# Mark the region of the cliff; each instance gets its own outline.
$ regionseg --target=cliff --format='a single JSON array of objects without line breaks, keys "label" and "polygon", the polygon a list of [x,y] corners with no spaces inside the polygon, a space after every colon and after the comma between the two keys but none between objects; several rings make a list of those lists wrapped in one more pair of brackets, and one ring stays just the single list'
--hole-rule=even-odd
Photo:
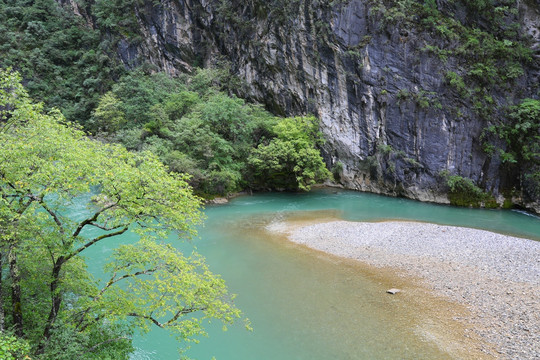
[{"label": "cliff", "polygon": [[[510,165],[502,161],[500,155],[485,152],[486,143],[490,142],[503,149],[508,145],[485,130],[504,121],[509,107],[523,99],[537,97],[540,74],[540,6],[533,1],[503,1],[495,5],[488,2],[447,1],[321,0],[165,0],[158,2],[146,0],[141,2],[129,1],[115,8],[119,15],[130,14],[130,26],[108,29],[120,39],[116,45],[119,57],[129,67],[149,63],[172,74],[189,71],[195,66],[208,66],[223,58],[231,64],[232,71],[244,81],[244,85],[236,90],[239,96],[265,104],[274,113],[287,115],[313,113],[321,119],[321,127],[326,139],[323,149],[324,158],[339,182],[348,188],[444,203],[448,203],[454,189],[449,186],[448,176],[455,176],[488,193],[500,204],[506,199],[540,213],[539,191],[524,180],[531,164]],[[91,2],[84,7],[73,1],[63,1],[95,27],[103,26],[91,14]]]}]

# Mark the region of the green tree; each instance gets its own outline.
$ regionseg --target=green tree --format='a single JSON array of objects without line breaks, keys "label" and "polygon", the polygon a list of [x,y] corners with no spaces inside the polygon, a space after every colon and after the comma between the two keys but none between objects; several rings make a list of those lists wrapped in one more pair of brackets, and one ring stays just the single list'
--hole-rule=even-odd
[{"label": "green tree", "polygon": [[510,114],[511,124],[500,129],[499,133],[506,141],[514,158],[522,159],[524,161],[540,162],[540,100],[534,99],[525,99],[518,105],[513,107]]},{"label": "green tree", "polygon": [[326,180],[330,175],[316,146],[321,145],[323,140],[318,128],[318,120],[312,116],[281,119],[273,128],[276,137],[267,144],[260,144],[253,152],[249,159],[249,163],[253,170],[256,180],[261,184],[268,185],[275,188],[279,188],[307,190],[316,183]]},{"label": "green tree", "polygon": [[112,91],[114,95],[120,99],[122,103],[122,107],[129,125],[143,125],[151,121],[152,114],[150,110],[154,105],[162,103],[164,100],[168,100],[171,94],[185,90],[184,84],[179,80],[171,77],[164,73],[160,73],[149,75],[145,75],[141,70],[135,70],[124,76],[118,83],[114,85]]},{"label": "green tree", "polygon": [[165,111],[168,116],[170,120],[176,120],[180,119],[185,115],[191,111],[194,105],[200,102],[200,98],[196,92],[188,91],[181,91],[179,92],[170,94],[168,98],[165,100],[164,107]]},{"label": "green tree", "polygon": [[486,149],[489,153],[497,152],[501,157],[503,163],[518,164],[536,164],[540,163],[540,101],[535,99],[525,99],[520,104],[510,108],[509,114],[506,122],[499,124],[490,126],[486,132],[494,135],[504,142],[504,148],[496,146],[488,142],[485,143]]},{"label": "green tree", "polygon": [[[83,358],[127,358],[131,349],[129,337],[134,330],[146,331],[152,326],[168,328],[182,340],[191,340],[204,333],[203,321],[212,317],[229,324],[240,317],[240,312],[232,303],[223,280],[210,272],[203,259],[195,253],[187,257],[163,240],[173,233],[184,239],[195,236],[194,225],[201,223],[200,200],[192,194],[184,176],[172,173],[149,152],[132,154],[119,145],[106,145],[87,139],[82,131],[66,124],[59,112],[44,113],[41,106],[34,104],[29,100],[16,75],[1,70],[0,79],[0,253],[3,290],[10,289],[10,297],[0,312],[8,308],[5,318],[17,336],[27,338],[36,354],[44,359]],[[101,283],[94,280],[87,271],[82,257],[87,249],[101,242],[110,241],[129,231],[137,233],[141,239],[136,243],[118,247],[105,269],[109,279]]]},{"label": "green tree", "polygon": [[[120,130],[112,133],[108,138],[120,142],[131,150],[146,150],[155,154],[172,170],[190,175],[189,182],[201,196],[224,195],[250,186],[253,180],[258,188],[270,187],[308,190],[314,182],[321,181],[328,176],[316,147],[322,143],[317,121],[313,118],[298,118],[294,120],[279,120],[259,106],[253,105],[222,91],[223,84],[232,81],[226,70],[212,69],[199,70],[191,75],[183,75],[175,80],[164,74],[145,75],[141,72],[133,72],[121,79],[112,89],[113,98],[107,95],[101,97],[100,106],[94,113],[94,120],[114,118],[116,113],[124,113],[127,121]],[[251,151],[261,144],[258,163]],[[266,176],[270,166],[274,167],[271,176]],[[249,156],[253,157],[252,164],[248,165]]]},{"label": "green tree", "polygon": [[125,113],[122,108],[122,103],[112,92],[108,92],[100,98],[98,105],[92,114],[88,127],[97,132],[104,132],[109,133],[117,131],[126,123]]},{"label": "green tree", "polygon": [[200,112],[202,120],[207,124],[218,134],[226,140],[234,142],[245,142],[249,133],[249,107],[245,105],[244,101],[235,97],[230,97],[222,93],[217,93],[210,96],[205,102],[201,103],[198,111]]}]

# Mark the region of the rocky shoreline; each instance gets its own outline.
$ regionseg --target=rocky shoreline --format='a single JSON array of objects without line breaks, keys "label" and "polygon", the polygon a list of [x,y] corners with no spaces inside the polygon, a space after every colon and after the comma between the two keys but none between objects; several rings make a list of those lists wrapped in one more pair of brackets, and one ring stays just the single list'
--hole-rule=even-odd
[{"label": "rocky shoreline", "polygon": [[272,231],[285,232],[291,241],[331,254],[356,260],[376,267],[395,268],[401,276],[419,277],[432,292],[464,305],[470,310],[470,314],[463,320],[479,338],[493,346],[481,346],[481,350],[493,359],[538,359],[540,354],[540,242],[473,229],[412,222],[391,222],[369,223],[332,221],[300,226],[285,222],[270,224],[268,229]]}]

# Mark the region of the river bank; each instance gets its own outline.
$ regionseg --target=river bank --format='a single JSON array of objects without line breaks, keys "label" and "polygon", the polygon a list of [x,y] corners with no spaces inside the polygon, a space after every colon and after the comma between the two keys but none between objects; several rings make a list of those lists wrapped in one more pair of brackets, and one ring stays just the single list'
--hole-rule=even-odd
[{"label": "river bank", "polygon": [[[438,319],[439,337],[436,341],[460,358],[474,358],[473,354],[458,347],[474,347],[489,358],[504,359],[534,359],[540,352],[540,302],[537,297],[540,286],[540,242],[473,229],[412,222],[386,222],[372,223],[333,221],[310,224],[292,221],[269,224],[268,230],[285,233],[291,241],[314,249],[388,270],[397,278],[421,279],[421,283],[428,289],[430,294],[463,305],[468,311],[454,311],[453,319],[464,325],[444,330],[444,317]],[[403,296],[408,301],[422,303],[422,295],[417,293],[415,298],[407,297],[408,288],[396,296]],[[437,306],[433,301],[425,306],[426,313],[436,313],[438,309],[428,309]]]}]

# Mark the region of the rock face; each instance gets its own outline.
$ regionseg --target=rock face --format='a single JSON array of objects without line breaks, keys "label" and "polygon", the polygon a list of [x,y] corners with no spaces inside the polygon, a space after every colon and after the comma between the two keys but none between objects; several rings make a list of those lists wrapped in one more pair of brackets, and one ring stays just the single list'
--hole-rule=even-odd
[{"label": "rock face", "polygon": [[[406,24],[397,15],[390,19],[377,6],[383,1],[365,0],[336,1],[322,0],[163,0],[158,3],[148,0],[134,8],[142,40],[134,42],[127,38],[118,43],[118,54],[129,67],[145,61],[172,74],[189,70],[194,66],[205,66],[222,57],[230,62],[233,72],[246,82],[237,95],[265,104],[274,113],[287,115],[313,113],[321,119],[321,129],[327,139],[322,152],[329,167],[334,168],[340,182],[348,188],[445,203],[448,190],[442,171],[468,178],[502,202],[502,193],[512,190],[516,202],[540,212],[539,199],[524,192],[515,171],[506,171],[497,157],[490,158],[482,149],[481,137],[485,128],[501,114],[496,112],[480,115],[478,109],[474,110],[473,101],[449,84],[446,74],[450,71],[459,75],[463,73],[463,60],[456,56],[445,57],[430,50],[429,43],[444,49],[447,44],[434,34]],[[539,79],[538,52],[540,48],[540,6],[533,1],[522,1],[518,17],[523,32],[530,34],[536,54],[523,75],[506,88],[500,83],[489,91],[490,103],[483,103],[484,108],[537,95]],[[452,2],[434,0],[440,11],[450,11],[465,19],[468,15]]]}]

